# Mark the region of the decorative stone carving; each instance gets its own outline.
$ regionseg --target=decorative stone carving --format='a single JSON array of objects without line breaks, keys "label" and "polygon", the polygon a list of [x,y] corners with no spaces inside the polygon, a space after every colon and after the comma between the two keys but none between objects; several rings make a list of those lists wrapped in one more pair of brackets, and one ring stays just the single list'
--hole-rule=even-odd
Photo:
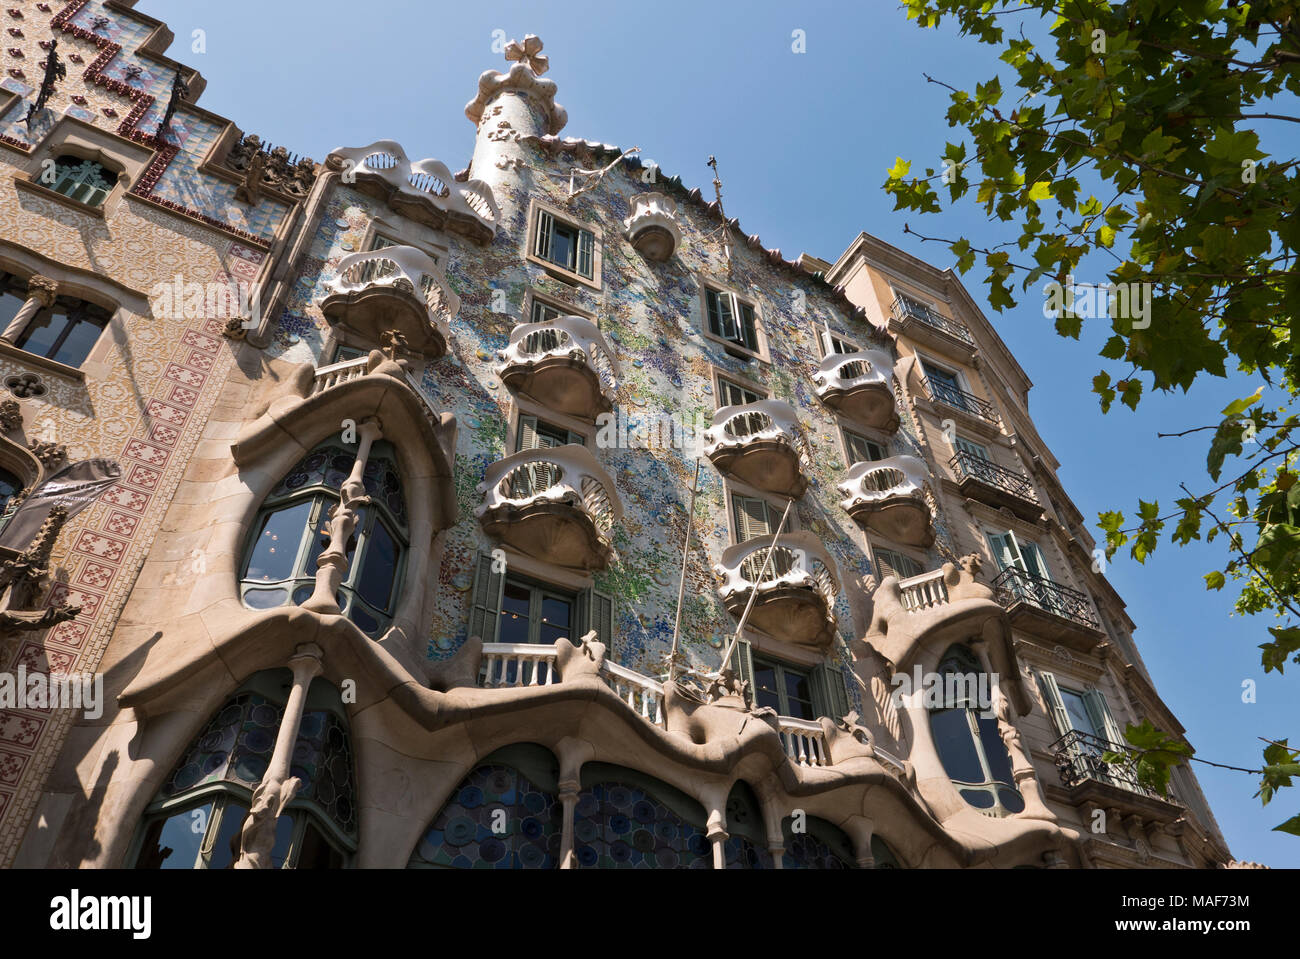
[{"label": "decorative stone carving", "polygon": [[33,440],[28,443],[28,448],[37,459],[47,468],[52,467],[66,458],[66,447],[62,444],[50,441]]},{"label": "decorative stone carving", "polygon": [[522,43],[512,39],[505,47],[504,55],[507,61],[517,61],[527,66],[538,76],[545,74],[549,68],[549,58],[540,52],[544,45],[540,38],[532,34],[527,34]]},{"label": "decorative stone carving", "polygon": [[22,424],[22,414],[20,404],[14,399],[0,400],[0,430],[7,433],[17,430]]},{"label": "decorative stone carving", "polygon": [[593,630],[585,634],[576,645],[566,638],[562,637],[556,640],[556,662],[563,682],[570,683],[583,676],[598,677],[604,662],[606,653],[605,645],[597,641],[597,633]]},{"label": "decorative stone carving", "polygon": [[248,326],[246,326],[246,318],[237,316],[228,318],[222,329],[222,334],[227,338],[234,340],[244,340],[248,331]]},{"label": "decorative stone carving", "polygon": [[42,609],[31,609],[42,592],[48,578],[48,565],[53,546],[69,514],[64,504],[56,504],[51,509],[40,529],[28,548],[12,559],[0,563],[0,629],[40,630],[71,619],[80,613],[81,607],[62,604]]},{"label": "decorative stone carving", "polygon": [[58,285],[55,280],[41,275],[35,275],[29,278],[27,285],[27,299],[1,334],[0,338],[12,343],[17,341],[30,322],[40,310],[52,306],[58,294]]},{"label": "decorative stone carving", "polygon": [[236,199],[253,204],[257,203],[264,189],[272,189],[299,199],[307,196],[316,181],[318,167],[310,158],[294,158],[284,146],[269,148],[253,133],[242,138],[228,153],[225,162],[229,168],[244,175],[243,181],[236,191]]},{"label": "decorative stone carving", "polygon": [[441,692],[460,687],[472,688],[477,686],[482,660],[483,641],[481,637],[475,636],[467,639],[452,657],[429,665],[426,669],[426,677],[429,688]]}]

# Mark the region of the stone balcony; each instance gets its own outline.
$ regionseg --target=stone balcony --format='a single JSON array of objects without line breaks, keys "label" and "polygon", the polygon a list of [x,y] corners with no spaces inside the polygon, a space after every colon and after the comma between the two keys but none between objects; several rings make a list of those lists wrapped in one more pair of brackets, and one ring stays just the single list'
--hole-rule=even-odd
[{"label": "stone balcony", "polygon": [[1003,467],[966,450],[960,450],[950,459],[949,464],[962,495],[997,508],[1006,508],[1022,519],[1035,522],[1043,512],[1032,483],[1025,474]]},{"label": "stone balcony", "polygon": [[713,425],[704,433],[705,453],[720,471],[763,491],[793,498],[802,497],[808,482],[804,469],[811,461],[808,445],[794,410],[787,402],[776,400],[762,400],[751,404],[722,407],[713,414]]},{"label": "stone balcony", "polygon": [[875,349],[843,354],[833,353],[824,358],[813,378],[817,395],[827,407],[864,425],[892,433],[898,429],[899,422],[893,389],[892,362],[886,353]]},{"label": "stone balcony", "polygon": [[817,536],[805,531],[780,534],[776,537],[760,536],[727,548],[714,570],[720,582],[719,593],[730,614],[739,619],[753,595],[754,602],[746,625],[786,642],[823,651],[830,647],[836,631],[834,607],[839,588],[837,566]]},{"label": "stone balcony", "polygon": [[974,394],[930,377],[925,377],[926,390],[929,400],[957,413],[967,424],[983,432],[992,434],[998,432],[1001,422],[999,415],[989,402]]},{"label": "stone balcony", "polygon": [[489,466],[477,490],[485,497],[475,514],[487,535],[530,557],[566,568],[589,571],[603,570],[613,561],[612,528],[622,518],[622,507],[612,479],[583,445],[571,444],[558,447],[519,451]]},{"label": "stone balcony", "polygon": [[935,535],[932,512],[925,495],[925,485],[928,474],[923,463],[914,456],[900,455],[877,461],[865,461],[853,464],[838,487],[845,497],[840,504],[859,525],[901,543],[926,548],[933,543]]},{"label": "stone balcony", "polygon": [[513,329],[506,349],[499,354],[498,375],[508,388],[550,409],[590,421],[612,410],[617,389],[618,364],[615,356],[597,327],[588,320],[575,316],[565,316],[550,321],[521,324]]},{"label": "stone balcony", "polygon": [[351,253],[340,259],[337,276],[326,284],[327,294],[320,305],[328,321],[347,327],[365,339],[378,344],[385,333],[395,330],[405,336],[405,349],[432,360],[446,354],[450,336],[449,323],[459,310],[460,302],[435,262],[420,250],[407,246],[394,246],[379,250]]},{"label": "stone balcony", "polygon": [[480,243],[489,243],[495,236],[500,213],[490,186],[476,178],[459,183],[445,165],[436,159],[409,160],[400,144],[391,140],[381,140],[361,148],[335,148],[326,159],[329,168],[341,171],[340,178],[343,183],[387,203],[397,213],[437,230],[447,230],[464,235]]},{"label": "stone balcony", "polygon": [[625,234],[634,248],[649,260],[660,262],[670,259],[681,242],[681,232],[677,222],[678,209],[675,201],[659,193],[646,193],[631,198],[631,214],[624,220]]},{"label": "stone balcony", "polygon": [[1088,596],[1079,591],[1016,567],[1010,567],[1001,571],[992,584],[997,601],[1006,609],[1012,624],[1036,636],[1085,652],[1090,651],[1105,638]]}]

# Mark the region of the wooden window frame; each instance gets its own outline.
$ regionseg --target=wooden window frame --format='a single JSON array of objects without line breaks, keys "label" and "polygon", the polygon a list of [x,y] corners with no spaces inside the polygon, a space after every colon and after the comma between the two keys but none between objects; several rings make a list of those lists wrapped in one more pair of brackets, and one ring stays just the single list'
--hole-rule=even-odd
[{"label": "wooden window frame", "polygon": [[[603,268],[603,233],[598,224],[584,222],[563,210],[535,198],[530,203],[525,259],[538,265],[548,272],[569,283],[577,283],[599,290],[602,285],[601,281]],[[592,276],[588,277],[542,256],[537,251],[542,213],[549,215],[554,222],[562,223],[579,232],[587,232],[592,238]],[[575,268],[578,263],[575,253]]]},{"label": "wooden window frame", "polygon": [[[723,346],[729,355],[744,360],[756,359],[764,363],[771,363],[763,311],[757,300],[723,284],[703,278],[699,283],[700,330],[706,339]],[[743,303],[753,311],[756,347],[752,349],[714,333],[710,326],[708,296],[710,292],[728,295],[739,304]]]}]

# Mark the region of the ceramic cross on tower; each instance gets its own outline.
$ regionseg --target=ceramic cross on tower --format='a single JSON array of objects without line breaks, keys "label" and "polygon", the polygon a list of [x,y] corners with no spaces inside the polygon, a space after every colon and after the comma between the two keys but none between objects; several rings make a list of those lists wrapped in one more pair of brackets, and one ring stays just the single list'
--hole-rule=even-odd
[{"label": "ceramic cross on tower", "polygon": [[549,69],[549,59],[541,53],[544,44],[537,35],[527,34],[522,43],[512,39],[505,48],[505,58],[509,61],[518,61],[528,66],[536,75],[541,76]]}]

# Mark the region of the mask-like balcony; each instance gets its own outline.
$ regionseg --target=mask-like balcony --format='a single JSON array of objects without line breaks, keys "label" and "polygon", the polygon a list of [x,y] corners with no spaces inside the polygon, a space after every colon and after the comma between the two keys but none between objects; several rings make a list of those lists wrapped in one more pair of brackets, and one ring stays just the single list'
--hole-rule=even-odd
[{"label": "mask-like balcony", "polygon": [[397,213],[437,230],[449,230],[469,237],[480,243],[489,243],[494,238],[499,217],[499,210],[489,185],[477,179],[457,182],[447,167],[436,159],[409,160],[400,144],[390,140],[382,140],[361,148],[337,148],[328,155],[327,163],[331,168],[341,170],[341,182],[385,202]]},{"label": "mask-like balcony", "polygon": [[892,385],[892,364],[887,354],[876,349],[844,354],[832,353],[823,360],[813,378],[818,396],[826,406],[865,425],[892,433],[898,429],[899,422]]},{"label": "mask-like balcony", "polygon": [[1034,488],[1027,475],[1008,469],[966,450],[959,450],[949,463],[962,495],[998,508],[1006,507],[1022,519],[1035,522],[1043,512]]},{"label": "mask-like balcony", "polygon": [[896,541],[914,546],[927,547],[933,543],[935,534],[931,510],[924,493],[924,486],[928,474],[922,462],[915,457],[903,455],[877,461],[861,461],[851,467],[838,487],[845,496],[840,505],[864,529],[876,532]]},{"label": "mask-like balcony", "polygon": [[1090,601],[1084,593],[1013,566],[1003,570],[992,583],[997,601],[1006,609],[1012,624],[1044,639],[1087,651],[1095,647],[1104,637]]},{"label": "mask-like balcony", "polygon": [[583,445],[570,444],[559,447],[523,450],[490,465],[477,489],[485,498],[475,515],[488,535],[530,557],[567,568],[590,571],[604,569],[613,561],[612,528],[622,517],[622,508],[612,479]]},{"label": "mask-like balcony", "polygon": [[669,260],[681,242],[681,233],[676,221],[678,211],[676,202],[659,193],[646,193],[631,198],[631,214],[624,220],[625,234],[631,243],[646,259],[659,262]]},{"label": "mask-like balcony", "polygon": [[601,414],[612,410],[617,388],[617,360],[600,332],[590,321],[574,316],[565,316],[550,321],[521,324],[512,331],[507,347],[500,355],[499,376],[508,388],[550,409],[591,421]]},{"label": "mask-like balcony", "polygon": [[793,498],[801,497],[808,486],[804,466],[811,462],[808,447],[794,410],[789,404],[778,400],[762,400],[751,404],[722,407],[714,413],[713,424],[704,434],[705,453],[719,470],[760,490]]},{"label": "mask-like balcony", "polygon": [[[1077,805],[1089,803],[1104,809],[1115,809],[1155,822],[1169,822],[1184,814],[1185,809],[1170,789],[1163,795],[1142,783],[1136,773],[1136,758],[1131,748],[1078,730],[1072,730],[1050,746],[1059,772],[1062,785],[1068,792],[1069,800]],[[1114,763],[1103,762],[1102,756],[1109,752],[1130,758]]]},{"label": "mask-like balcony", "polygon": [[[836,629],[834,606],[839,587],[838,573],[834,562],[818,537],[804,531],[779,534],[773,547],[771,536],[760,536],[727,548],[714,570],[721,582],[719,593],[730,614],[738,618],[743,614],[752,592],[756,594],[747,625],[787,642],[824,651],[831,645]],[[772,555],[764,570],[769,551]]]},{"label": "mask-like balcony", "polygon": [[409,246],[395,246],[377,250],[351,253],[340,259],[338,276],[326,284],[327,294],[320,305],[328,321],[345,326],[371,342],[379,343],[384,333],[394,329],[405,337],[405,347],[430,359],[445,356],[450,335],[449,323],[459,310],[460,302],[435,262],[423,252]]},{"label": "mask-like balcony", "polygon": [[932,308],[907,296],[899,295],[892,305],[888,324],[889,330],[903,335],[909,340],[926,344],[951,353],[955,351],[968,356],[975,348],[974,338],[964,325],[941,314]]}]

